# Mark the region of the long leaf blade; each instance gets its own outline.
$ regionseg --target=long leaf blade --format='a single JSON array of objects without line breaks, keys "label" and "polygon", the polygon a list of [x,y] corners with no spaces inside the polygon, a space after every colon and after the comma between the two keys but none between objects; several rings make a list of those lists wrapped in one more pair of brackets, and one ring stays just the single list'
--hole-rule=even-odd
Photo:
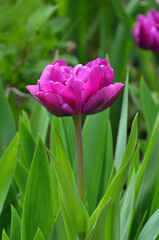
[{"label": "long leaf blade", "polygon": [[64,173],[58,162],[55,160],[50,151],[49,153],[51,158],[54,166],[55,171],[58,181],[61,192],[61,196],[65,207],[69,216],[70,220],[71,221],[79,236],[79,237],[82,236],[84,237],[87,231],[89,223],[89,217],[85,207],[78,195],[76,191],[73,186]]},{"label": "long leaf blade", "polygon": [[[87,193],[86,198],[88,202],[89,212],[92,213],[97,203],[97,200],[99,191],[100,179],[102,174],[104,158],[106,144],[105,146],[106,132],[107,127],[109,110],[107,110],[98,114],[90,116],[87,116],[84,124],[83,131],[83,143],[84,159],[85,175],[86,189]],[[93,175],[92,172],[92,168],[93,170]]]},{"label": "long leaf blade", "polygon": [[115,156],[114,163],[116,167],[116,169],[118,169],[121,163],[124,153],[126,145],[127,132],[127,128],[128,110],[128,90],[129,76],[127,71],[127,74],[124,88],[124,92],[122,106],[120,120],[118,130],[117,140],[115,152]]},{"label": "long leaf blade", "polygon": [[145,225],[142,230],[137,239],[138,240],[155,240],[159,234],[159,208],[151,217]]},{"label": "long leaf blade", "polygon": [[[105,193],[102,199],[97,207],[93,213],[90,219],[90,228],[92,228],[93,227],[95,222],[98,218],[100,213],[109,199],[111,198],[111,204],[113,204],[120,192],[125,182],[129,169],[131,161],[131,157],[135,147],[137,139],[138,128],[137,127],[137,118],[138,120],[137,114],[132,124],[132,127],[130,136],[128,144],[121,164],[119,169],[116,174]],[[129,152],[128,153],[128,148],[131,151]]]},{"label": "long leaf blade", "polygon": [[39,227],[43,233],[45,238],[48,239],[52,229],[54,217],[53,212],[53,199],[51,182],[50,175],[49,164],[44,144],[40,138],[39,139],[33,159],[29,175],[25,193],[23,210],[22,221],[22,240],[33,239],[35,235],[38,228]]},{"label": "long leaf blade", "polygon": [[10,240],[21,240],[21,220],[14,207],[12,205],[11,208],[12,215],[11,226],[11,233]]},{"label": "long leaf blade", "polygon": [[19,145],[19,134],[16,134],[15,138],[13,140],[10,144],[0,160],[0,177],[1,181],[0,188],[0,214],[5,200],[11,183],[14,173],[18,157]]}]

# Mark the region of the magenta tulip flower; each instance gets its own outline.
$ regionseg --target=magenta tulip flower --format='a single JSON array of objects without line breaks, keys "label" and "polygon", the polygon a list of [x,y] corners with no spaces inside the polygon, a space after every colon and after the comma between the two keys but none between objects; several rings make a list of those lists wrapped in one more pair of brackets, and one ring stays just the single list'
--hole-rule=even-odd
[{"label": "magenta tulip flower", "polygon": [[158,14],[155,10],[151,10],[146,14],[148,15],[144,16],[141,14],[137,16],[137,22],[134,24],[132,32],[135,43],[140,47],[144,49],[149,49],[156,52],[159,52],[159,12]]},{"label": "magenta tulip flower", "polygon": [[101,59],[97,58],[96,60],[90,62],[84,66],[80,64],[73,68],[69,66],[66,62],[62,60],[58,60],[53,63],[47,65],[38,81],[37,85],[30,85],[26,87],[32,95],[52,114],[56,116],[67,116],[81,114],[94,114],[102,111],[111,106],[121,91],[123,87],[123,83],[117,83],[113,84],[114,72],[106,59]]}]

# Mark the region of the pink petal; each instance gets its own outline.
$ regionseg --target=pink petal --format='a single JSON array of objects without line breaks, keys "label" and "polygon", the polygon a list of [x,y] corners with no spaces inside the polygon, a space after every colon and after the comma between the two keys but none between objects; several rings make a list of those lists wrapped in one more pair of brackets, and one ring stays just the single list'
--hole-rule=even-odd
[{"label": "pink petal", "polygon": [[52,114],[56,116],[64,116],[73,115],[75,114],[73,110],[72,110],[70,106],[63,101],[62,97],[56,94],[48,93],[45,94],[41,93],[37,93],[36,97],[40,100],[43,106]]},{"label": "pink petal", "polygon": [[62,97],[63,101],[69,105],[73,110],[76,114],[79,113],[80,109],[80,104],[79,99],[78,92],[76,92],[76,89],[71,85],[66,85],[58,94]]},{"label": "pink petal", "polygon": [[39,87],[36,85],[29,85],[25,87],[28,89],[28,90],[36,100],[37,100],[41,103],[40,104],[44,105],[43,104],[39,98],[36,96],[39,94],[43,94],[41,93],[43,92],[39,91]]},{"label": "pink petal", "polygon": [[26,87],[30,93],[34,96],[39,90],[37,85],[30,85],[26,86]]},{"label": "pink petal", "polygon": [[104,65],[101,66],[101,70],[100,70],[102,73],[101,81],[100,85],[100,89],[109,85],[113,83],[114,75],[114,71],[109,64],[105,67]]},{"label": "pink petal", "polygon": [[57,60],[56,61],[55,59],[54,64],[58,63],[60,67],[61,66],[68,66],[67,62],[61,59]]},{"label": "pink petal", "polygon": [[63,71],[59,66],[58,64],[52,65],[54,64],[51,64],[47,65],[42,74],[40,78],[40,82],[42,89],[44,85],[50,81],[57,82],[61,82],[61,84],[64,80],[64,76]]},{"label": "pink petal", "polygon": [[63,114],[62,116],[70,116],[75,115],[75,113],[67,103],[64,103],[61,107]]},{"label": "pink petal", "polygon": [[83,90],[81,94],[81,96],[82,106],[92,95],[97,94],[95,93],[99,90],[101,79],[101,73],[92,70],[87,77],[88,78],[86,83],[83,84]]},{"label": "pink petal", "polygon": [[57,93],[64,88],[64,85],[58,82],[57,82],[50,81],[46,83],[43,87],[42,91],[45,93],[55,93],[56,94]]},{"label": "pink petal", "polygon": [[102,65],[107,66],[108,65],[108,61],[106,59],[102,59],[98,58],[94,60],[89,62],[89,63],[86,64],[86,66],[93,69],[94,67],[98,65],[98,66]]},{"label": "pink petal", "polygon": [[78,65],[74,67],[73,71],[74,77],[76,81],[79,81],[83,83],[87,82],[90,74],[91,73],[91,69],[87,67],[82,65],[83,64],[78,64]]},{"label": "pink petal", "polygon": [[105,87],[99,91],[98,91],[96,95],[91,96],[87,103],[85,103],[82,113],[85,114],[94,114],[102,111],[111,106],[116,99],[119,94],[121,91],[124,85],[121,83],[115,83],[114,85],[110,85],[107,87]]}]

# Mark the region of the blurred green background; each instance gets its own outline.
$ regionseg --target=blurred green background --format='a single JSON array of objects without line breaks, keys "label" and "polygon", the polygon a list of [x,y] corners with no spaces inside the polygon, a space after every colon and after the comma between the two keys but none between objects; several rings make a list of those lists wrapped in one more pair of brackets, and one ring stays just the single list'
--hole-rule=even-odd
[{"label": "blurred green background", "polygon": [[[156,79],[153,62],[153,53],[139,49],[134,43],[131,35],[132,27],[135,22],[137,14],[141,13],[145,14],[149,9],[154,8],[158,10],[158,2],[153,0],[146,1],[132,0],[91,0],[61,0],[48,1],[40,0],[16,0],[0,0],[0,81],[2,84],[13,111],[16,122],[22,109],[29,111],[32,106],[30,103],[30,96],[26,90],[25,86],[29,84],[36,84],[45,66],[56,59],[61,58],[65,60],[73,66],[79,63],[84,64],[98,57],[103,58],[108,57],[115,72],[115,77],[114,81],[124,82],[127,68],[129,66],[130,74],[130,95],[131,99],[130,104],[129,118],[131,121],[136,111],[142,111],[139,96],[139,84],[140,76],[143,75],[155,98],[156,96],[155,91],[159,88]],[[119,100],[112,108],[112,122],[114,135],[116,135],[118,123],[114,122],[114,118],[119,119],[121,96]],[[144,123],[142,127],[144,130]]]}]

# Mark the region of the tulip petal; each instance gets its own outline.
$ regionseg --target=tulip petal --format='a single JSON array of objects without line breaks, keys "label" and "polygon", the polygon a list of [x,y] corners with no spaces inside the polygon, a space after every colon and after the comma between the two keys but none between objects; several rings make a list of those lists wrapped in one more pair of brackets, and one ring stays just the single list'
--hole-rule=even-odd
[{"label": "tulip petal", "polygon": [[67,103],[63,103],[65,104],[62,104],[61,108],[62,110],[63,116],[70,116],[75,115],[75,113]]},{"label": "tulip petal", "polygon": [[52,114],[57,116],[61,116],[61,112],[60,109],[63,102],[61,97],[60,96],[56,94],[48,93],[44,94],[43,92],[39,92],[36,94],[36,98],[39,99],[40,103]]},{"label": "tulip petal", "polygon": [[83,83],[87,82],[91,71],[91,69],[87,67],[82,65],[83,64],[79,64],[75,66],[73,70],[73,73],[76,81],[79,81]]},{"label": "tulip petal", "polygon": [[102,65],[107,66],[108,64],[108,63],[107,59],[102,59],[98,58],[94,60],[89,62],[89,63],[86,64],[86,66],[93,69],[95,66],[101,66]]},{"label": "tulip petal", "polygon": [[116,83],[113,85],[109,85],[109,86],[102,89],[96,93],[96,95],[91,96],[87,103],[84,106],[82,113],[85,114],[94,114],[102,111],[111,106],[116,99],[119,94],[121,91],[124,85],[121,83]]},{"label": "tulip petal", "polygon": [[61,66],[68,66],[67,62],[61,59],[57,60],[56,61],[55,59],[54,64],[58,63],[60,67]]},{"label": "tulip petal", "polygon": [[44,70],[40,78],[41,87],[43,87],[47,82],[51,81],[56,82],[61,82],[61,84],[64,80],[65,74],[64,76],[63,71],[58,64],[52,65],[54,64],[48,64]]},{"label": "tulip petal", "polygon": [[58,94],[58,92],[64,88],[64,85],[58,82],[48,81],[50,82],[48,82],[43,86],[42,91],[42,92],[47,93],[53,93]]},{"label": "tulip petal", "polygon": [[37,85],[30,85],[26,86],[26,87],[30,93],[34,96],[39,90]]},{"label": "tulip petal", "polygon": [[78,96],[78,92],[76,92],[76,89],[72,86],[74,85],[66,85],[58,94],[62,97],[63,101],[69,105],[74,111],[76,114],[79,113],[80,109],[80,104]]},{"label": "tulip petal", "polygon": [[47,65],[42,74],[36,85],[31,86],[30,84],[27,88],[34,97],[52,114],[58,116],[67,116],[84,113],[85,114],[93,114],[101,111],[110,106],[115,100],[121,90],[123,85],[119,83],[112,85],[113,80],[114,76],[114,72],[106,59],[97,58],[97,59],[89,63],[84,66],[80,64],[73,68],[68,66],[66,62],[62,60],[58,60],[51,64]]},{"label": "tulip petal", "polygon": [[88,99],[98,91],[100,87],[101,77],[102,77],[100,72],[94,71],[92,70],[87,77],[88,77],[87,83],[83,84],[83,90],[81,94],[81,96],[82,106],[86,101],[87,103]]},{"label": "tulip petal", "polygon": [[63,101],[62,97],[56,94],[51,93],[47,93],[45,94],[41,92],[40,92],[36,94],[36,96],[40,101],[45,108],[52,114],[56,116],[67,116],[75,114],[74,112],[68,104]]}]

